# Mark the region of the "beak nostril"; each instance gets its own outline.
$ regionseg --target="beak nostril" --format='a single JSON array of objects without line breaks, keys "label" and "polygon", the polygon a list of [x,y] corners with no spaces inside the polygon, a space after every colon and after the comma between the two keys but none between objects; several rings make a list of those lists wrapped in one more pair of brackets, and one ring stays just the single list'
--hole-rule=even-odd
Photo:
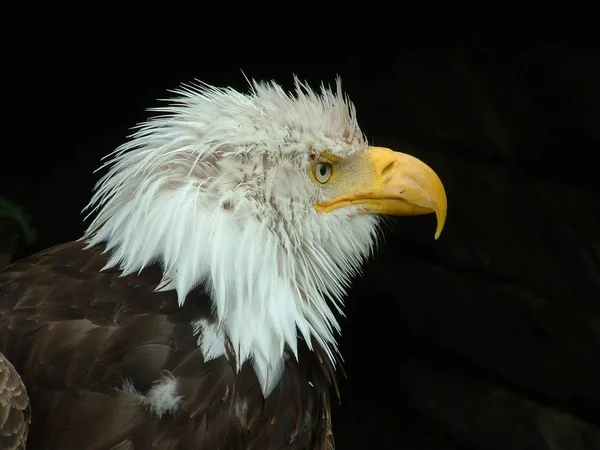
[{"label": "beak nostril", "polygon": [[383,179],[387,181],[392,175],[396,166],[396,161],[390,161],[384,169],[383,169],[381,174]]}]

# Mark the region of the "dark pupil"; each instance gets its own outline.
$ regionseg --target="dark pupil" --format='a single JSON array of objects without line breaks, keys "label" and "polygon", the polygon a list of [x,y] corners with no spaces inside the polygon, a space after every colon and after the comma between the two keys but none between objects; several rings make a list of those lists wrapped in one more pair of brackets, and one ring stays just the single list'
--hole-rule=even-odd
[{"label": "dark pupil", "polygon": [[321,164],[319,170],[321,176],[325,176],[327,172],[327,166],[325,164]]}]

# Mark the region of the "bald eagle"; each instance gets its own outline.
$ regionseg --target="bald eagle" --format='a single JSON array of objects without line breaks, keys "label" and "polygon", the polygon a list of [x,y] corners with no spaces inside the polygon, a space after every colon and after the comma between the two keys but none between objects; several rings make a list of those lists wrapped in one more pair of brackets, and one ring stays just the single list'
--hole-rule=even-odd
[{"label": "bald eagle", "polygon": [[110,154],[87,209],[93,219],[82,239],[60,245],[15,263],[0,273],[0,349],[22,375],[31,400],[32,418],[27,449],[78,449],[326,450],[335,448],[330,421],[330,402],[341,357],[336,344],[345,291],[376,243],[380,215],[437,214],[436,239],[444,226],[447,204],[443,185],[433,170],[416,158],[384,148],[369,146],[357,123],[355,109],[338,83],[315,90],[296,79],[293,93],[272,82],[252,82],[248,93],[196,83],[182,86],[156,117],[140,125],[128,141]]}]

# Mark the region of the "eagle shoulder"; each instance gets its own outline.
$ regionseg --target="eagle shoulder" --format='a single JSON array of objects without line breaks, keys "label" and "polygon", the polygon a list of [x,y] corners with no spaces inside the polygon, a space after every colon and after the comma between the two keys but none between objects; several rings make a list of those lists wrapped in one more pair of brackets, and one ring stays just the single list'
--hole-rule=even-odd
[{"label": "eagle shoulder", "polygon": [[0,348],[22,376],[31,399],[32,417],[27,450],[80,449],[206,449],[317,450],[334,448],[330,430],[329,389],[335,384],[334,369],[322,349],[299,344],[299,358],[288,357],[281,381],[267,398],[263,397],[257,378],[248,362],[236,371],[231,347],[227,349],[227,355],[205,360],[194,324],[215,322],[208,297],[198,288],[190,293],[184,305],[180,308],[174,291],[154,292],[162,276],[158,263],[139,273],[123,276],[115,269],[102,270],[110,256],[100,245],[86,250],[82,242],[71,242],[47,250],[10,266],[0,273]]}]

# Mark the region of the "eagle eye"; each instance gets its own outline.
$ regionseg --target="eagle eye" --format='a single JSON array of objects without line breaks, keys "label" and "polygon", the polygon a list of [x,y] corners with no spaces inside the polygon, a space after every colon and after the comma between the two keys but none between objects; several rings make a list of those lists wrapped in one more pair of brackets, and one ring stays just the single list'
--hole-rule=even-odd
[{"label": "eagle eye", "polygon": [[313,174],[315,179],[321,184],[325,184],[330,180],[332,173],[333,169],[331,164],[326,162],[318,162],[313,167]]}]

